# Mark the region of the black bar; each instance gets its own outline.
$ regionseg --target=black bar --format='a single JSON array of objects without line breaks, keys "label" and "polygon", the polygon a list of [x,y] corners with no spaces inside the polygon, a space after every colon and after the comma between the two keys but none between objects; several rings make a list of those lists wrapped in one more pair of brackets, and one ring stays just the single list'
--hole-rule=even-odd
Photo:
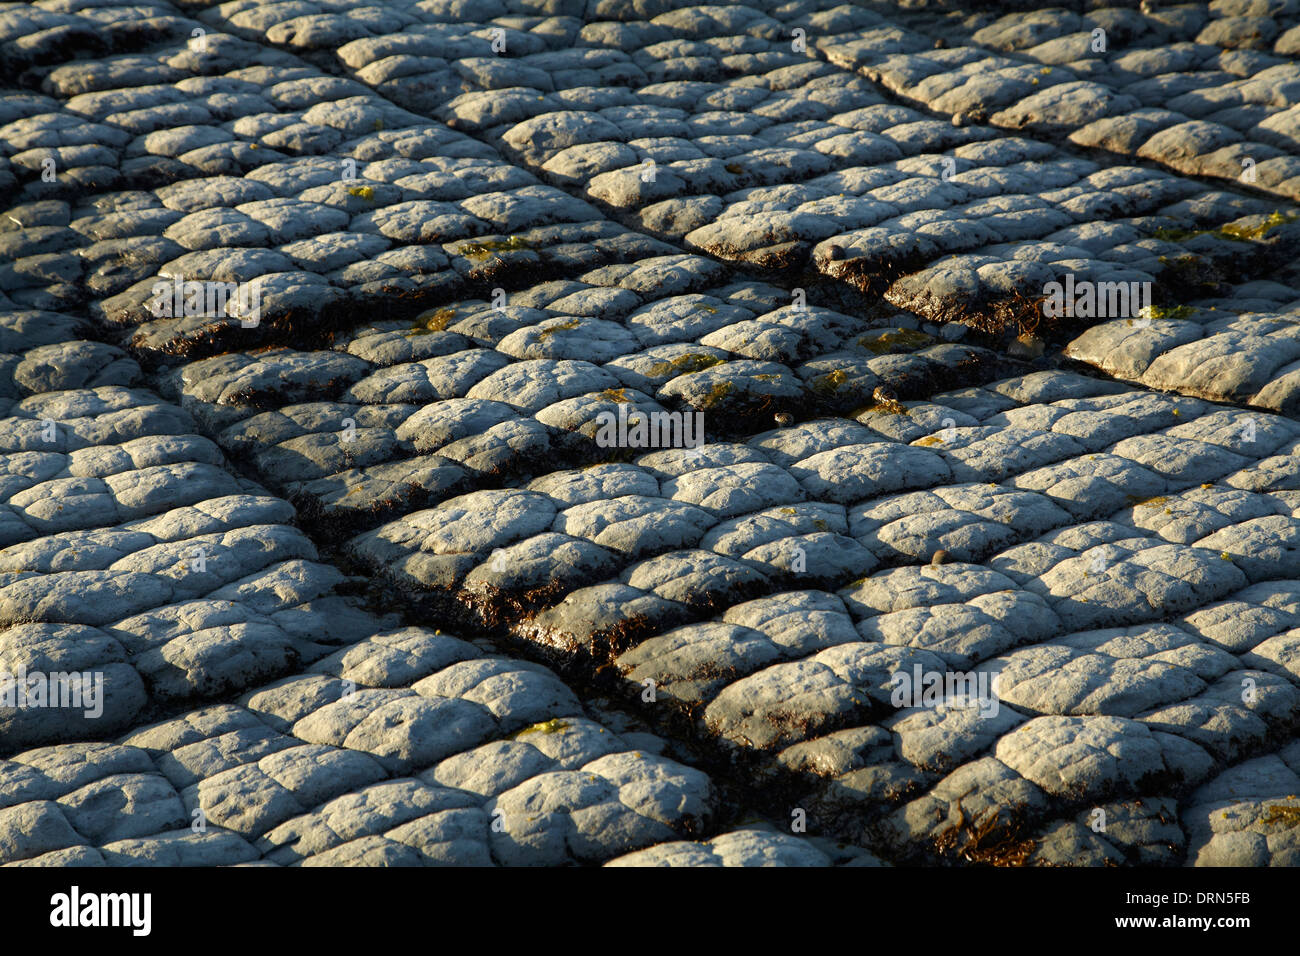
[{"label": "black bar", "polygon": [[[874,948],[891,940],[906,945],[933,933],[936,942],[968,923],[989,939],[1035,939],[1025,931],[1043,930],[1040,940],[1135,938],[1184,941],[1195,933],[1219,944],[1250,938],[1254,931],[1284,932],[1294,919],[1295,878],[1284,869],[1201,869],[913,868],[720,871],[559,869],[471,870],[290,869],[253,867],[220,869],[0,869],[0,913],[12,942],[45,935],[71,942],[101,938],[130,946],[147,940],[264,946],[284,940],[297,946],[317,941],[336,949],[346,941],[395,943],[409,934],[428,940],[431,949],[483,945],[497,950],[512,934],[533,948],[548,938],[565,947],[607,940],[688,940],[682,933],[721,933],[728,943],[755,933],[760,940],[780,921],[815,946],[840,932]],[[83,904],[88,894],[150,893],[149,934],[136,936],[132,926],[52,927],[55,894],[68,894],[75,885]],[[1153,923],[1120,925],[1136,917]],[[1221,925],[1224,919],[1247,921],[1241,925]]]}]

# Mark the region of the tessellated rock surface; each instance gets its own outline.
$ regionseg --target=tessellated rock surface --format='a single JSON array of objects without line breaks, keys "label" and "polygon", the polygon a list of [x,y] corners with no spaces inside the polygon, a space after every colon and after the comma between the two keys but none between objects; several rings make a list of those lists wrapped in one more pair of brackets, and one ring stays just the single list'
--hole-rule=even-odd
[{"label": "tessellated rock surface", "polygon": [[931,2],[605,0],[108,2],[41,0],[0,10],[0,861],[8,865],[1133,865],[1294,865],[1300,768],[1300,167],[1300,5],[1288,1],[1013,9]]}]

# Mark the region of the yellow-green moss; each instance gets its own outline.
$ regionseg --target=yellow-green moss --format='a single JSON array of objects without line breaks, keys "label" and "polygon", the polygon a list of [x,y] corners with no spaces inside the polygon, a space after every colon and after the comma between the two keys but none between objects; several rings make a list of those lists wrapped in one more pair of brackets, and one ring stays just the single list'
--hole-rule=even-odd
[{"label": "yellow-green moss", "polygon": [[890,401],[886,402],[876,402],[856,408],[850,413],[850,417],[857,419],[861,416],[872,414],[893,414],[910,415],[910,410],[898,402]]},{"label": "yellow-green moss", "polygon": [[578,327],[581,323],[580,318],[575,318],[546,327],[539,330],[537,337],[542,340],[561,331],[570,330]]},{"label": "yellow-green moss", "polygon": [[1217,232],[1225,238],[1241,240],[1248,240],[1261,238],[1274,228],[1293,221],[1297,218],[1295,214],[1284,215],[1279,211],[1274,211],[1257,226],[1249,228],[1228,224],[1220,228]]},{"label": "yellow-green moss", "polygon": [[431,310],[420,314],[415,320],[412,328],[407,334],[421,335],[444,330],[455,317],[455,310],[450,308],[441,308],[436,310]]},{"label": "yellow-green moss", "polygon": [[1168,500],[1166,496],[1158,496],[1142,497],[1129,495],[1128,502],[1132,507],[1156,507],[1165,504]]},{"label": "yellow-green moss", "polygon": [[1271,805],[1266,808],[1266,812],[1261,818],[1261,822],[1268,825],[1280,823],[1289,829],[1300,825],[1300,806],[1284,805]]},{"label": "yellow-green moss", "polygon": [[727,381],[723,381],[715,384],[707,393],[701,403],[701,407],[706,409],[713,407],[722,401],[733,389],[733,383]]},{"label": "yellow-green moss", "polygon": [[703,370],[722,363],[723,359],[707,353],[688,352],[678,356],[674,359],[661,361],[652,366],[650,370],[650,375],[658,377],[663,375],[676,374],[686,374]]},{"label": "yellow-green moss", "polygon": [[[1189,318],[1195,313],[1196,309],[1188,305],[1166,306],[1153,305],[1143,309],[1142,317],[1150,319],[1171,320],[1184,320]],[[1131,325],[1133,320],[1129,320]]]},{"label": "yellow-green moss", "polygon": [[1179,228],[1163,228],[1155,230],[1152,234],[1154,238],[1166,241],[1181,242],[1204,235],[1212,235],[1222,239],[1234,241],[1249,241],[1262,238],[1276,227],[1293,221],[1297,218],[1296,214],[1284,214],[1279,211],[1274,211],[1256,226],[1248,227],[1229,223],[1215,229],[1194,230]]},{"label": "yellow-green moss", "polygon": [[459,247],[459,252],[466,256],[474,258],[485,258],[495,253],[524,250],[533,248],[532,244],[518,236],[513,236],[506,240],[487,240],[469,243]]},{"label": "yellow-green moss", "polygon": [[860,336],[857,341],[859,345],[877,354],[889,354],[899,351],[918,349],[934,342],[934,337],[918,331],[906,329],[893,329],[876,336]]},{"label": "yellow-green moss", "polygon": [[546,734],[552,734],[560,732],[569,728],[570,724],[565,720],[557,718],[552,719],[534,724],[519,731],[514,736],[519,737],[531,733],[538,732]]},{"label": "yellow-green moss", "polygon": [[354,186],[347,189],[349,195],[367,200],[374,200],[374,191],[373,187],[367,186]]},{"label": "yellow-green moss", "polygon": [[1164,241],[1177,242],[1182,242],[1194,237],[1206,234],[1210,230],[1192,230],[1175,227],[1166,228],[1162,227],[1155,230],[1152,234],[1153,238]]},{"label": "yellow-green moss", "polygon": [[849,374],[847,370],[843,369],[835,369],[828,373],[815,379],[813,383],[814,389],[823,392],[834,392],[849,378]]}]

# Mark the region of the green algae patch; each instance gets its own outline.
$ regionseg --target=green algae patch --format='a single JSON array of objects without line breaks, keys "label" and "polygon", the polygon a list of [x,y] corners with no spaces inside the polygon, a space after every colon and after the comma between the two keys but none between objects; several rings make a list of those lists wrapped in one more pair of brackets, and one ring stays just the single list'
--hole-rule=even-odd
[{"label": "green algae patch", "polygon": [[367,200],[374,200],[374,191],[373,187],[367,186],[357,186],[348,188],[347,192],[351,196]]},{"label": "green algae patch", "polygon": [[663,375],[674,374],[684,374],[701,371],[722,363],[723,359],[707,353],[699,353],[689,352],[670,360],[660,361],[651,367],[650,374],[657,377]]},{"label": "green algae patch", "polygon": [[1164,307],[1153,305],[1150,308],[1150,317],[1154,319],[1161,319],[1184,320],[1190,318],[1196,311],[1192,306],[1184,305],[1180,305],[1169,307]]},{"label": "green algae patch", "polygon": [[448,325],[456,316],[455,310],[450,308],[441,308],[422,313],[416,318],[412,327],[406,334],[420,335],[435,332],[444,331]]},{"label": "green algae patch", "polygon": [[567,721],[557,718],[552,719],[534,724],[519,731],[513,736],[517,738],[532,733],[554,734],[567,729],[571,726]]},{"label": "green algae patch", "polygon": [[724,400],[727,395],[733,390],[733,383],[726,381],[716,383],[704,397],[701,403],[701,407],[706,409],[714,407]]},{"label": "green algae patch", "polygon": [[812,381],[815,390],[825,393],[832,393],[838,390],[849,378],[849,372],[844,369],[836,369]]},{"label": "green algae patch", "polygon": [[518,236],[513,236],[505,240],[489,240],[467,243],[459,248],[459,253],[471,258],[482,259],[497,253],[527,250],[534,248],[531,243]]},{"label": "green algae patch", "polygon": [[1252,227],[1241,226],[1231,223],[1220,228],[1216,233],[1226,238],[1244,241],[1262,238],[1270,231],[1278,226],[1295,221],[1298,215],[1294,213],[1285,215],[1278,211],[1274,211],[1256,226]]},{"label": "green algae patch", "polygon": [[857,344],[879,355],[915,350],[934,343],[933,337],[922,332],[906,329],[896,329],[887,331],[877,336],[862,336],[857,339]]},{"label": "green algae patch", "polygon": [[880,415],[889,414],[898,414],[910,416],[910,410],[899,402],[886,400],[882,402],[877,402],[854,409],[850,414],[851,418],[857,419],[861,416],[876,414]]},{"label": "green algae patch", "polygon": [[1128,495],[1126,500],[1131,507],[1157,507],[1166,503],[1168,499],[1166,496],[1157,496],[1143,497]]},{"label": "green algae patch", "polygon": [[1197,311],[1194,307],[1186,305],[1162,306],[1153,304],[1142,309],[1138,320],[1132,319],[1126,320],[1128,325],[1133,326],[1139,321],[1162,320],[1171,320],[1180,321],[1188,319]]},{"label": "green algae patch", "polygon": [[1284,214],[1279,211],[1274,211],[1253,226],[1242,225],[1236,222],[1226,224],[1214,229],[1195,230],[1180,228],[1163,228],[1155,230],[1152,234],[1153,238],[1173,242],[1182,242],[1204,235],[1211,235],[1221,239],[1240,242],[1247,242],[1264,238],[1274,228],[1294,221],[1298,218],[1296,213]]},{"label": "green algae patch", "polygon": [[543,340],[561,331],[571,330],[577,328],[581,323],[581,319],[574,318],[569,320],[551,325],[541,329],[538,333],[538,338]]},{"label": "green algae patch", "polygon": [[1176,242],[1182,242],[1195,237],[1209,233],[1211,230],[1193,230],[1176,227],[1163,227],[1157,229],[1151,234],[1153,238],[1163,241]]},{"label": "green algae patch", "polygon": [[1261,817],[1261,822],[1267,825],[1281,824],[1287,828],[1293,828],[1300,825],[1300,806],[1286,805],[1271,805],[1266,808],[1266,812]]}]

